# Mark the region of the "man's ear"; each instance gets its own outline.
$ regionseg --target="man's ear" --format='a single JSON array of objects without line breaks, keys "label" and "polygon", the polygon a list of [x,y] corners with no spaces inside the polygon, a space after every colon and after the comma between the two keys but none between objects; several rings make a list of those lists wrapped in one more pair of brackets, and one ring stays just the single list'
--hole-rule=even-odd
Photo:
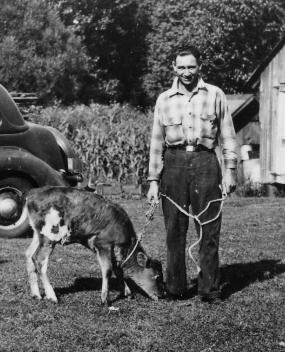
[{"label": "man's ear", "polygon": [[137,255],[137,261],[138,265],[144,268],[146,267],[146,265],[148,258],[143,252],[138,252]]},{"label": "man's ear", "polygon": [[175,61],[172,61],[172,67],[175,73],[177,72],[177,69]]}]

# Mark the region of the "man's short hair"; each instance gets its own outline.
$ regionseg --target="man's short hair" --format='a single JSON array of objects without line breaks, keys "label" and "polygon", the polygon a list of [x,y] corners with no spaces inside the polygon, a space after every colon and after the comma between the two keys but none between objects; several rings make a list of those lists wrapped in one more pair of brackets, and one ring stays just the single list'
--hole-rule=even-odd
[{"label": "man's short hair", "polygon": [[200,52],[198,48],[192,45],[187,45],[183,44],[175,49],[173,53],[173,62],[176,62],[176,58],[179,56],[193,55],[196,59],[199,66],[201,62],[200,59]]}]

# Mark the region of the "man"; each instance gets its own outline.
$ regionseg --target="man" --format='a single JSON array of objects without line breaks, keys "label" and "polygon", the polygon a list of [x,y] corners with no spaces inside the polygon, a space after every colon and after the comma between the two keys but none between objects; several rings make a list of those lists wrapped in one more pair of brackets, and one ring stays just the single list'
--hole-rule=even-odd
[{"label": "man", "polygon": [[[228,109],[225,95],[221,89],[213,85],[205,83],[200,75],[200,54],[197,48],[190,46],[183,46],[174,54],[173,68],[176,75],[172,87],[158,97],[155,108],[150,150],[149,175],[150,186],[148,196],[149,201],[158,201],[160,185],[161,193],[170,198],[188,212],[191,204],[193,214],[197,215],[206,208],[209,201],[221,198],[222,183],[228,194],[234,191],[236,184],[236,166],[237,162],[236,145],[236,138],[231,116]],[[189,217],[184,214],[166,197],[162,197],[162,206],[167,236],[167,270],[166,283],[169,296],[176,298],[182,297],[186,291],[186,278],[185,255],[186,235],[189,223]],[[221,215],[215,221],[203,226],[203,235],[200,245],[199,254],[201,271],[198,276],[198,293],[202,301],[215,302],[220,299],[219,274],[219,259],[218,254],[221,223]],[[202,222],[215,218],[219,212],[220,206],[219,202],[214,202],[200,218]],[[219,143],[222,152],[225,171],[222,179],[221,168],[215,153],[215,148]],[[199,226],[196,222],[196,231],[200,231]]]}]

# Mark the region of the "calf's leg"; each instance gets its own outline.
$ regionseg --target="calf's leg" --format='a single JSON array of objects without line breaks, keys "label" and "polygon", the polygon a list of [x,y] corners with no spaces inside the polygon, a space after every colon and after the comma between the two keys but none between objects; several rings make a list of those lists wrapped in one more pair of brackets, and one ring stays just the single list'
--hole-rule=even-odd
[{"label": "calf's leg", "polygon": [[98,261],[100,265],[102,276],[102,286],[101,299],[102,305],[106,305],[109,306],[110,304],[109,289],[109,282],[111,277],[112,271],[111,250],[111,248],[107,247],[103,248],[97,249],[97,255]]},{"label": "calf's leg", "polygon": [[119,282],[120,288],[120,293],[119,297],[126,297],[130,298],[134,296],[133,295],[129,287],[124,279],[123,269],[115,266],[114,265],[113,270]]},{"label": "calf's leg", "polygon": [[40,245],[39,236],[36,230],[34,228],[34,232],[32,241],[25,253],[26,257],[26,266],[28,274],[28,278],[32,297],[39,299],[41,299],[41,296],[38,284],[37,270],[35,264],[34,260],[36,253],[39,248]]},{"label": "calf's leg", "polygon": [[47,274],[47,270],[49,257],[51,254],[55,245],[54,243],[47,240],[44,241],[37,254],[36,260],[38,264],[39,269],[39,273],[43,286],[45,293],[46,298],[56,303],[58,302],[58,301],[53,288],[48,278]]},{"label": "calf's leg", "polygon": [[112,262],[113,270],[119,282],[120,288],[120,292],[119,297],[129,297],[127,298],[133,297],[133,295],[129,287],[124,279],[124,273],[122,268],[121,267],[121,263],[123,262],[123,258],[127,255],[127,249],[122,247],[123,246],[115,245],[112,251]]}]

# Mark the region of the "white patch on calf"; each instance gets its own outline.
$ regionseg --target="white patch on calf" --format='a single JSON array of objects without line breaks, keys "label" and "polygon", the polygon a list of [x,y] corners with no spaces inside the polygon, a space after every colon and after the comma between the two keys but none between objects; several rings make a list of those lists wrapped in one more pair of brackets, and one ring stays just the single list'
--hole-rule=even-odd
[{"label": "white patch on calf", "polygon": [[[60,222],[62,218],[60,216],[58,210],[54,209],[55,208],[50,208],[49,212],[46,214],[45,219],[45,224],[41,230],[41,234],[45,236],[52,241],[56,241],[57,242],[61,240],[63,238],[70,235],[67,225],[60,226]],[[56,231],[52,231],[54,227],[55,229],[56,227]]]}]

